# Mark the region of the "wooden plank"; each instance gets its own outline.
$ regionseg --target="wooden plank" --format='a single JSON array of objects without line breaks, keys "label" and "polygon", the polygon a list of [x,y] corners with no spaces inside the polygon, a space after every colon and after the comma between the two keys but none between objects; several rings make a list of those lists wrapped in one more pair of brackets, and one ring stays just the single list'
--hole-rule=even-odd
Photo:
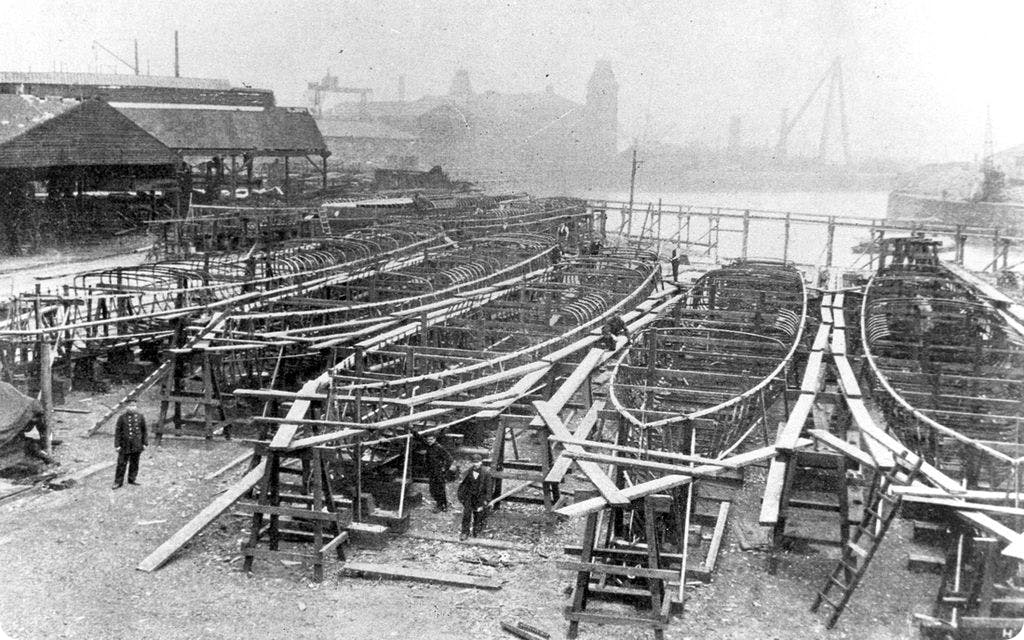
[{"label": "wooden plank", "polygon": [[598,562],[587,562],[560,560],[555,563],[557,569],[576,572],[583,571],[599,574],[644,577],[669,580],[674,579],[678,576],[677,572],[665,569],[654,569],[647,567],[611,565]]},{"label": "wooden plank", "polygon": [[1020,508],[963,501],[954,499],[940,498],[926,496],[912,495],[904,495],[903,501],[949,507],[960,510],[975,511],[979,511],[1009,515],[1020,516],[1024,516],[1024,509]]},{"label": "wooden plank", "polygon": [[342,531],[341,533],[325,544],[320,548],[319,553],[324,554],[336,549],[340,545],[345,543],[348,541],[349,533],[348,531]]},{"label": "wooden plank", "polygon": [[158,570],[177,551],[251,489],[261,480],[266,466],[266,460],[263,460],[241,479],[230,487],[171,537],[140,562],[136,569],[148,572]]},{"label": "wooden plank", "polygon": [[731,506],[731,502],[723,502],[720,504],[718,516],[716,520],[715,527],[704,562],[701,565],[701,570],[711,573],[714,571],[723,539],[726,525]]},{"label": "wooden plank", "polygon": [[871,468],[875,468],[875,461],[867,453],[826,431],[818,429],[813,429],[808,432],[813,438],[853,459],[863,466]]},{"label": "wooden plank", "polygon": [[[593,404],[577,425],[576,430],[573,434],[573,439],[586,440],[596,425],[605,406],[605,401],[599,400]],[[546,482],[551,482],[560,483],[569,469],[572,463],[571,459],[563,455],[559,455],[545,479]]]},{"label": "wooden plank", "polygon": [[1024,493],[977,490],[962,490],[955,493],[944,489],[927,486],[915,481],[911,486],[903,486],[895,485],[890,488],[891,492],[895,494],[948,498],[955,498],[987,502],[1011,502],[1024,500]]},{"label": "wooden plank", "polygon": [[861,392],[859,384],[847,357],[844,355],[836,355],[834,358],[836,368],[839,374],[839,380],[842,392],[848,398],[861,398]]},{"label": "wooden plank", "polygon": [[808,394],[802,393],[793,407],[784,427],[779,433],[776,440],[775,447],[781,451],[790,451],[794,449],[809,416],[814,402],[814,394]]},{"label": "wooden plank", "polygon": [[346,562],[340,570],[343,575],[355,577],[402,580],[468,588],[475,588],[487,590],[497,590],[501,588],[501,582],[491,579],[471,575],[431,571],[423,569],[415,569],[392,564],[381,564],[354,562]]},{"label": "wooden plank", "polygon": [[671,622],[666,619],[659,619],[652,614],[648,616],[625,615],[620,612],[612,613],[599,613],[584,611],[573,611],[570,606],[563,609],[563,614],[566,619],[574,621],[593,623],[601,625],[609,624],[613,625],[648,626],[657,629],[666,629]]},{"label": "wooden plank", "polygon": [[834,310],[837,309],[843,309],[845,301],[845,293],[840,291],[835,294],[833,298],[831,306]]},{"label": "wooden plank", "polygon": [[823,351],[828,344],[832,329],[830,324],[820,324],[811,348],[812,351]]},{"label": "wooden plank", "polygon": [[[609,503],[614,505],[623,506],[629,504],[629,499],[623,496],[615,484],[600,468],[596,463],[577,459],[576,464]],[[533,404],[539,415],[555,435],[565,439],[571,439],[572,435],[562,423],[556,412],[544,401],[534,401]],[[583,453],[583,449],[575,445],[566,445],[566,451]]]},{"label": "wooden plank", "polygon": [[711,464],[726,467],[734,467],[730,462],[700,456],[690,455],[650,449],[646,450],[631,446],[617,445],[600,441],[581,440],[576,438],[565,439],[553,435],[548,437],[550,441],[566,444],[573,444],[581,446],[629,453],[635,455],[656,458],[676,460],[701,464]]},{"label": "wooden plank", "polygon": [[847,345],[845,332],[839,331],[838,329],[832,332],[830,348],[833,354],[844,355],[847,353]]},{"label": "wooden plank", "polygon": [[832,310],[834,333],[844,333],[846,329],[845,316],[842,310],[834,309]]},{"label": "wooden plank", "polygon": [[892,469],[895,465],[895,460],[892,451],[870,434],[881,431],[875,424],[862,399],[848,399],[846,401],[854,422],[861,434],[861,441],[874,461],[876,466],[883,470]]},{"label": "wooden plank", "polygon": [[771,461],[766,478],[764,495],[763,495],[759,517],[759,524],[764,525],[774,525],[778,522],[782,493],[784,487],[787,465],[777,458]]},{"label": "wooden plank", "polygon": [[287,449],[298,430],[299,425],[293,424],[282,424],[277,430],[269,445],[271,449]]},{"label": "wooden plank", "polygon": [[315,511],[301,507],[286,506],[263,505],[255,503],[243,502],[236,505],[238,511],[246,513],[262,513],[268,515],[274,515],[330,522],[337,522],[344,526],[347,519],[347,514],[324,511]]},{"label": "wooden plank", "polygon": [[[663,493],[671,489],[688,484],[694,479],[690,476],[671,475],[630,486],[620,491],[628,499],[633,500],[657,493]],[[554,510],[557,514],[570,517],[588,514],[603,509],[608,503],[601,495]],[[767,446],[739,454],[725,459],[732,463],[738,468],[768,459],[777,454],[775,446]],[[709,466],[696,467],[702,472],[708,474],[722,472],[724,468]],[[795,448],[802,448],[812,444],[812,439],[799,439]]]},{"label": "wooden plank", "polygon": [[[684,466],[657,462],[622,456],[613,456],[582,451],[566,451],[566,455],[577,461],[588,461],[600,463],[615,464],[636,468],[680,474],[685,475],[706,476],[693,466]],[[705,466],[721,467],[717,462]]]},{"label": "wooden plank", "polygon": [[824,355],[822,351],[814,351],[809,356],[800,388],[802,393],[814,393],[819,390],[821,381],[823,374],[823,359]]}]

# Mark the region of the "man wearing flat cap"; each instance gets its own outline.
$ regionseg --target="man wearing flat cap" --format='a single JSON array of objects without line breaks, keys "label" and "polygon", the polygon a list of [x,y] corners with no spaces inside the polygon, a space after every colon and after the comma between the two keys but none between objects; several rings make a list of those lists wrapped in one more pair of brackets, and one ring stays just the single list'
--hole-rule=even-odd
[{"label": "man wearing flat cap", "polygon": [[460,484],[457,495],[460,502],[463,506],[463,513],[460,540],[471,536],[476,538],[482,531],[486,515],[486,509],[491,490],[491,478],[489,472],[483,466],[483,457],[479,454],[472,454],[472,465],[467,471]]}]

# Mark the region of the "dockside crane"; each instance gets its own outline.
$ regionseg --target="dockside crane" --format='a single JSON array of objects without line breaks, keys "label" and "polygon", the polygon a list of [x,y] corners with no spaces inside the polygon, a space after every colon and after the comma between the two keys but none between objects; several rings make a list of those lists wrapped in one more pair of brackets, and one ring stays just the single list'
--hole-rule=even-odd
[{"label": "dockside crane", "polygon": [[317,82],[310,82],[307,87],[311,95],[311,102],[310,109],[313,115],[321,115],[323,104],[323,94],[328,93],[332,93],[355,94],[360,96],[360,106],[361,110],[365,111],[369,95],[373,94],[373,89],[369,88],[339,86],[337,76],[331,76],[329,69],[324,78]]},{"label": "dockside crane", "polygon": [[827,81],[829,83],[828,93],[825,99],[825,111],[819,146],[818,160],[824,160],[827,155],[831,125],[832,102],[838,102],[840,122],[840,133],[844,162],[849,165],[850,161],[848,126],[845,104],[845,92],[841,57],[836,57],[802,104],[792,119],[788,118],[787,111],[783,111],[782,121],[778,142],[776,146],[775,155],[777,159],[785,158],[787,154],[788,139],[791,132],[801,119]]}]

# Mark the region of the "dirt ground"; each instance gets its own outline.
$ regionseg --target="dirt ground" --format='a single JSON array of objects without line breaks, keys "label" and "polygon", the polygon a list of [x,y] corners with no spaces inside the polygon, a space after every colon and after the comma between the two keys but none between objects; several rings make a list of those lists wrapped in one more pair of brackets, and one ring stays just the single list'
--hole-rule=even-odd
[{"label": "dirt ground", "polygon": [[[396,537],[381,551],[350,549],[348,559],[489,576],[504,582],[500,591],[487,591],[339,577],[339,562],[331,559],[324,583],[314,584],[310,568],[258,559],[251,575],[242,573],[239,547],[247,520],[226,513],[157,572],[143,573],[135,565],[242,474],[239,468],[209,483],[201,478],[246,450],[240,443],[169,438],[143,453],[140,486],[111,490],[112,468],[92,476],[77,486],[62,491],[38,490],[0,503],[0,628],[14,640],[62,638],[106,639],[363,638],[510,638],[500,628],[500,621],[525,621],[561,639],[568,626],[562,616],[571,575],[554,567],[564,544],[578,544],[581,520],[560,520],[536,507],[513,505],[495,513],[489,522],[491,538],[533,546],[532,552],[510,551]],[[928,613],[939,576],[907,572],[909,524],[897,522],[835,631],[824,630],[823,615],[809,613],[810,602],[833,565],[831,550],[784,554],[776,576],[766,574],[765,553],[739,550],[737,528],[755,529],[764,469],[753,469],[737,498],[713,582],[691,589],[685,613],[675,618],[666,638],[802,640],[811,637],[875,640],[918,637],[911,614]],[[58,413],[58,454],[65,471],[114,458],[111,425],[89,439],[82,437],[87,426],[124,393],[124,386],[99,397],[74,392],[64,407],[90,410],[90,414]],[[413,510],[412,531],[456,535],[459,513],[433,514],[425,502]],[[581,624],[580,639],[652,638],[647,628]],[[152,395],[139,404],[146,414],[156,417]],[[600,603],[601,607],[630,611],[625,606]]]},{"label": "dirt ground", "polygon": [[89,270],[141,264],[146,259],[146,251],[153,240],[144,233],[138,232],[60,248],[48,248],[39,253],[17,257],[3,256],[0,268],[0,299],[6,299],[18,292],[31,292],[38,282],[44,291],[57,291],[62,284],[70,284],[76,274]]}]

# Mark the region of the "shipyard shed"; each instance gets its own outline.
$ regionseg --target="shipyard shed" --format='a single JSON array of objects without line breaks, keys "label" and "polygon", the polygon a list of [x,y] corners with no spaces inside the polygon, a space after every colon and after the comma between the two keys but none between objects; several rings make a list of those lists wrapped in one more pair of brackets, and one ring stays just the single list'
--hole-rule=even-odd
[{"label": "shipyard shed", "polygon": [[74,169],[80,173],[102,174],[163,175],[170,177],[180,161],[172,150],[120,112],[103,102],[91,100],[69,105],[64,102],[49,101],[36,105],[19,96],[1,95],[0,103],[0,170],[16,170],[29,173],[38,178],[47,176],[55,168]]},{"label": "shipyard shed", "polygon": [[42,100],[29,96],[0,94],[0,224],[7,252],[19,254],[25,241],[38,248],[45,235],[60,240],[79,238],[84,234],[117,230],[138,225],[161,210],[180,209],[177,170],[181,163],[176,153],[111,106],[101,101]]},{"label": "shipyard shed", "polygon": [[[244,182],[251,185],[254,161],[261,158],[284,159],[284,185],[288,191],[289,158],[302,158],[320,174],[322,184],[326,186],[326,162],[330,152],[312,116],[303,108],[215,108],[200,106],[182,108],[176,105],[128,104],[112,103],[120,112],[175,152],[193,166],[206,163],[208,183],[217,187],[231,185],[234,191]],[[314,156],[319,158],[319,163],[313,161]]]}]

